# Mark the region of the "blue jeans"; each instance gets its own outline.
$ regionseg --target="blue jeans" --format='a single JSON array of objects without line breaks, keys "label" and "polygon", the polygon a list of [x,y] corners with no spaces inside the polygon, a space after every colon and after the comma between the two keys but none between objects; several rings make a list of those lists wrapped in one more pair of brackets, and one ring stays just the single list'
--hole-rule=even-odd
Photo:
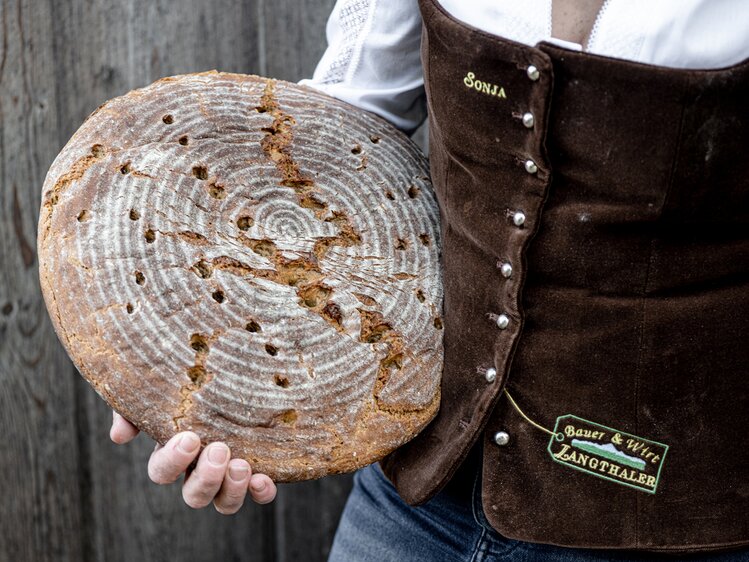
[{"label": "blue jeans", "polygon": [[704,554],[681,557],[629,551],[578,549],[513,540],[503,537],[490,526],[481,507],[480,486],[480,470],[473,478],[473,483],[463,495],[443,491],[421,506],[413,507],[405,503],[380,468],[378,462],[357,471],[354,476],[354,486],[345,506],[334,540],[328,562],[467,562],[500,561],[543,562],[679,560],[702,561],[749,561],[749,551],[745,550],[713,554]]}]

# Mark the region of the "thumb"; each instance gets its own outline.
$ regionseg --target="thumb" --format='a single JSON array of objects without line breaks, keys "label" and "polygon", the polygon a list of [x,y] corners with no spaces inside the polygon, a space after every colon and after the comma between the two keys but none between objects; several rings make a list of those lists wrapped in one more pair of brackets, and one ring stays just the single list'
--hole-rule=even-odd
[{"label": "thumb", "polygon": [[139,430],[122,416],[113,410],[113,419],[110,431],[110,438],[114,443],[123,444],[130,442],[138,435]]}]

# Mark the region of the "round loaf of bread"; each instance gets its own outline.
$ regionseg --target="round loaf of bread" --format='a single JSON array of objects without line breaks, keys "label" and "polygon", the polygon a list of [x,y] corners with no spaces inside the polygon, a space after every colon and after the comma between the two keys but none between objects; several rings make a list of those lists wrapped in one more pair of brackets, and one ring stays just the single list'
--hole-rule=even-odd
[{"label": "round loaf of bread", "polygon": [[221,440],[259,471],[282,483],[355,470],[379,459],[417,434],[437,414],[442,366],[442,287],[440,266],[439,212],[423,154],[406,136],[378,117],[305,86],[254,76],[211,72],[166,78],[103,104],[84,122],[53,163],[44,184],[38,238],[41,286],[55,329],[77,368],[109,405],[163,445],[177,431],[194,430],[205,443]]}]

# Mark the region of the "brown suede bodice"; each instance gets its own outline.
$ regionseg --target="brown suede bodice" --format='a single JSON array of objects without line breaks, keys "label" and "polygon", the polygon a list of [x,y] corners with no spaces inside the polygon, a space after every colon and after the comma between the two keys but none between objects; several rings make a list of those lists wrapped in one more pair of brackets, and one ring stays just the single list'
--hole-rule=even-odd
[{"label": "brown suede bodice", "polygon": [[[691,70],[660,67],[568,50],[543,41],[532,47],[487,34],[451,17],[433,0],[420,0],[423,18],[422,53],[429,111],[431,172],[440,205],[443,248],[445,347],[441,410],[422,434],[381,461],[384,471],[407,503],[422,504],[446,485],[474,444],[483,439],[482,498],[487,518],[500,534],[516,539],[578,547],[684,551],[726,549],[749,544],[749,242],[749,60],[724,69]],[[505,387],[530,419],[553,431],[558,417],[571,414],[669,447],[660,464],[657,487],[652,493],[557,462],[547,448],[551,437],[525,420],[502,393]],[[496,432],[507,432],[510,441],[500,446],[495,441]],[[494,381],[485,373],[496,368]]]}]

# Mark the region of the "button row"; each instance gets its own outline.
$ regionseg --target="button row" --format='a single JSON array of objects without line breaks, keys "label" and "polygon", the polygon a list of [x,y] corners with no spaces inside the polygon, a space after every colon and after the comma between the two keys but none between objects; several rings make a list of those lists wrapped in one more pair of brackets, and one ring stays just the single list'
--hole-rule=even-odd
[{"label": "button row", "polygon": [[[496,314],[490,313],[488,316],[495,321],[498,328],[503,330],[507,328],[509,324],[509,318],[505,313]],[[499,446],[507,446],[510,442],[510,435],[505,431],[497,431],[493,437],[494,443]],[[513,270],[511,263],[507,262],[502,263],[498,262],[497,265],[503,277],[507,278],[511,277]],[[479,369],[488,383],[494,382],[497,376],[497,372],[495,368],[491,367],[486,369]],[[532,129],[535,124],[535,119],[533,113],[527,112],[522,115],[522,123],[527,129]],[[526,74],[531,81],[537,81],[540,77],[540,73],[537,67],[533,65],[529,65],[526,69]],[[514,225],[520,227],[525,223],[526,217],[522,211],[515,211],[512,215],[512,220]],[[538,165],[531,159],[527,159],[524,163],[524,168],[527,173],[533,175],[538,173]]]}]

